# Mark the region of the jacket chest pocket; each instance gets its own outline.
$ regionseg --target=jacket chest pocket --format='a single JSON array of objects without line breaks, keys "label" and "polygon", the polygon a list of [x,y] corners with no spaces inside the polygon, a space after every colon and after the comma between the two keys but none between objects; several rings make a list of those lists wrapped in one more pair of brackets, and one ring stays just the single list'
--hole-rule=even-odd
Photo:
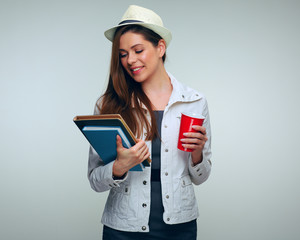
[{"label": "jacket chest pocket", "polygon": [[180,113],[176,113],[175,116],[171,116],[173,117],[168,119],[170,120],[165,121],[164,125],[162,127],[166,128],[167,126],[168,136],[168,140],[177,148],[178,139],[180,126],[181,120],[181,115]]},{"label": "jacket chest pocket", "polygon": [[180,126],[181,120],[181,114],[179,113],[177,113],[175,119],[174,120],[175,124],[175,128],[178,133],[179,133]]}]

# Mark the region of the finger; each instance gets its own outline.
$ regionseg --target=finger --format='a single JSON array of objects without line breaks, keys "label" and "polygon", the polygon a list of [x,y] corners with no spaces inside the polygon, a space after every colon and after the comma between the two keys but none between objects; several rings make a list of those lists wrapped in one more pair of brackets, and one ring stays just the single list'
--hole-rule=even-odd
[{"label": "finger", "polygon": [[137,152],[142,148],[145,147],[147,147],[146,143],[145,142],[145,141],[138,139],[138,142],[132,147],[132,151],[133,150]]},{"label": "finger", "polygon": [[205,136],[206,134],[206,128],[202,126],[198,125],[193,125],[192,128],[197,131],[203,133]]},{"label": "finger", "polygon": [[149,147],[145,148],[141,154],[141,161],[142,161],[148,158],[149,156],[150,158],[150,153],[148,148]]},{"label": "finger", "polygon": [[182,147],[185,148],[195,150],[197,147],[197,145],[193,144],[182,144]]},{"label": "finger", "polygon": [[148,145],[143,145],[138,151],[139,156],[142,158],[149,152],[149,150],[147,146]]},{"label": "finger", "polygon": [[117,135],[116,139],[117,149],[123,148],[122,141],[121,137],[118,135]]},{"label": "finger", "polygon": [[186,132],[188,133],[183,133],[184,136],[188,138],[194,138],[203,139],[207,136],[205,135],[200,132]]},{"label": "finger", "polygon": [[141,161],[142,156],[141,156],[144,151],[148,149],[146,144],[142,143],[144,142],[140,142],[138,143],[129,149],[130,154],[133,159],[135,159],[135,161]]},{"label": "finger", "polygon": [[142,161],[143,161],[149,158],[150,157],[150,153],[149,150],[145,156],[144,156]]},{"label": "finger", "polygon": [[201,144],[203,144],[201,143],[206,141],[195,138],[189,138],[185,139],[181,139],[180,141],[184,144],[197,144],[197,145]]},{"label": "finger", "polygon": [[192,141],[196,141],[198,140],[206,142],[208,140],[207,136],[203,135],[199,134],[201,135],[195,135],[192,137],[181,138],[180,141],[187,142]]},{"label": "finger", "polygon": [[205,144],[198,144],[200,145],[196,144],[183,144],[181,145],[185,148],[196,150],[197,149],[203,149],[204,145]]}]

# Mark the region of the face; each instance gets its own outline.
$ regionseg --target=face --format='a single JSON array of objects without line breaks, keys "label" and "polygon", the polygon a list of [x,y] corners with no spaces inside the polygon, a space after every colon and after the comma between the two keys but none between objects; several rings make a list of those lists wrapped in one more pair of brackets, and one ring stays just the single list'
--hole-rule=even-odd
[{"label": "face", "polygon": [[156,77],[159,72],[160,67],[163,66],[162,56],[163,56],[165,51],[163,39],[159,42],[158,46],[153,46],[153,44],[145,39],[143,35],[136,33],[131,32],[127,32],[121,36],[120,41],[120,47],[119,51],[121,63],[126,70],[133,79],[138,82],[142,83],[150,80]]}]

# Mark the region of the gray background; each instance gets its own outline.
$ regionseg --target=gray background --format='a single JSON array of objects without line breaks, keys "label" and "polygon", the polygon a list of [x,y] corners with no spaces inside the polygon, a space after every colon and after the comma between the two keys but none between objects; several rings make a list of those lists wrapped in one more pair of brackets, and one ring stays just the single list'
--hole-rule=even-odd
[{"label": "gray background", "polygon": [[300,179],[299,133],[300,30],[300,2],[289,0],[227,0],[168,1],[156,0],[146,1],[54,0],[42,1],[0,0],[0,115],[0,191],[0,238],[4,240],[25,239],[100,239],[102,228],[100,220],[107,193],[98,194],[91,190],[86,176],[88,144],[71,120],[76,115],[92,113],[95,102],[107,83],[111,43],[103,37],[104,30],[118,23],[129,4],[138,4],[152,9],[162,16],[165,24],[173,33],[173,40],[168,48],[166,68],[181,81],[203,92],[208,99],[213,133],[213,167],[210,179],[196,189],[200,211],[198,239],[213,240],[227,239],[236,240],[295,240],[300,238],[299,213],[300,189],[297,185]]}]

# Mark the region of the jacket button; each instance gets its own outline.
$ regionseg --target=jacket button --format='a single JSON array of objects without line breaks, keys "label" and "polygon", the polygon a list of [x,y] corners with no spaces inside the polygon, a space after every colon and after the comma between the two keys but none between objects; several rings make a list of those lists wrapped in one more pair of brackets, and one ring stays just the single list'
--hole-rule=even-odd
[{"label": "jacket button", "polygon": [[167,221],[170,221],[170,218],[167,218]]},{"label": "jacket button", "polygon": [[169,199],[169,195],[166,195],[166,198]]},{"label": "jacket button", "polygon": [[169,126],[165,125],[163,126],[166,128]]},{"label": "jacket button", "polygon": [[146,230],[146,226],[143,226],[142,229],[144,232]]},{"label": "jacket button", "polygon": [[168,172],[165,172],[165,176],[168,176]]},{"label": "jacket button", "polygon": [[147,183],[147,181],[145,179],[143,182],[143,185],[146,185]]},{"label": "jacket button", "polygon": [[142,205],[144,208],[148,206],[146,205],[148,204],[144,203]]},{"label": "jacket button", "polygon": [[168,152],[168,149],[165,149],[165,152]]}]

